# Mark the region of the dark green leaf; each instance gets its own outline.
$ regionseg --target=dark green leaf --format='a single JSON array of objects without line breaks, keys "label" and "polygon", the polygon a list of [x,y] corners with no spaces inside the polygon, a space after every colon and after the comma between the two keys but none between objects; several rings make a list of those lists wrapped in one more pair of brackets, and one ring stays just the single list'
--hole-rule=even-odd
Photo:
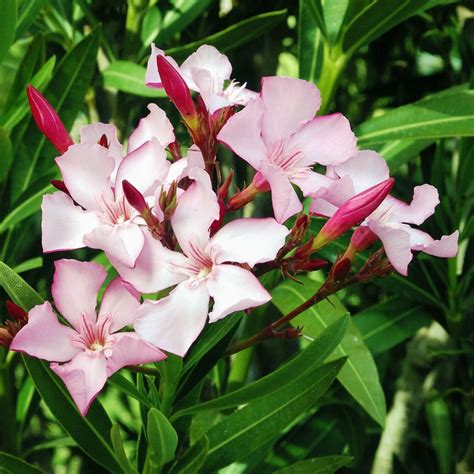
[{"label": "dark green leaf", "polygon": [[269,440],[280,434],[289,426],[305,411],[314,405],[329,387],[346,360],[344,357],[324,365],[293,379],[293,383],[287,385],[269,396],[253,401],[240,410],[228,416],[224,420],[208,431],[209,449],[204,469],[208,472],[237,461],[255,451]]},{"label": "dark green leaf", "polygon": [[170,474],[195,474],[199,472],[206,458],[209,447],[209,441],[206,435],[204,436],[186,451],[182,457],[180,457],[170,470]]},{"label": "dark green leaf", "polygon": [[276,474],[332,474],[342,467],[348,466],[353,462],[353,458],[349,456],[340,456],[337,455],[333,456],[329,456],[309,459],[276,471]]},{"label": "dark green leaf", "polygon": [[0,23],[0,66],[6,55],[13,40],[15,31],[17,14],[16,7],[16,0],[2,0],[1,6]]},{"label": "dark green leaf", "polygon": [[10,139],[8,133],[0,126],[0,184],[4,181],[7,176],[11,166],[12,162],[12,147]]},{"label": "dark green leaf", "polygon": [[21,459],[10,454],[4,452],[0,452],[0,471],[9,474],[44,474],[44,471],[37,467],[33,465],[28,463]]},{"label": "dark green leaf", "polygon": [[14,272],[19,274],[28,271],[39,268],[43,266],[43,258],[41,257],[34,257],[17,265],[13,269]]},{"label": "dark green leaf", "polygon": [[140,402],[140,404],[150,409],[154,405],[137,389],[135,385],[119,372],[117,372],[108,378],[108,383],[118,389],[122,392],[130,396]]},{"label": "dark green leaf", "polygon": [[112,443],[118,462],[119,462],[123,472],[126,474],[134,474],[137,472],[131,465],[125,452],[119,426],[118,424],[114,424],[111,429],[111,433],[110,434]]},{"label": "dark green leaf", "polygon": [[18,40],[23,34],[30,26],[41,9],[46,4],[48,0],[23,0],[18,12],[18,18],[17,22],[15,36]]},{"label": "dark green leaf", "polygon": [[435,140],[429,139],[420,140],[395,140],[385,144],[381,148],[377,150],[386,160],[392,172],[397,171],[400,167],[418,156],[420,152],[432,144]]},{"label": "dark green leaf", "polygon": [[122,60],[118,60],[111,63],[102,73],[104,80],[104,85],[107,87],[119,90],[119,91],[143,97],[158,98],[166,97],[166,94],[163,89],[152,88],[145,86],[145,73],[146,71],[144,67],[129,61]]},{"label": "dark green leaf", "polygon": [[[364,342],[362,336],[355,325],[351,321],[347,332],[339,347],[334,352],[333,357],[348,356],[348,360],[338,376],[339,380],[346,389],[377,423],[384,425],[386,409],[384,393],[379,380],[377,369],[372,356]],[[347,313],[346,309],[334,294],[327,299],[310,308],[291,321],[291,325],[303,327],[303,334],[315,338],[329,325]],[[300,280],[303,284],[292,281],[286,281],[279,285],[272,293],[272,301],[282,313],[286,314],[313,295],[320,284],[303,276]]]},{"label": "dark green leaf", "polygon": [[174,459],[178,441],[178,437],[173,427],[164,414],[155,408],[151,408],[148,413],[147,422],[147,438],[148,442],[149,458],[151,465],[157,468],[169,462]]},{"label": "dark green leaf", "polygon": [[205,410],[219,410],[245,404],[279,390],[289,383],[292,383],[293,378],[313,369],[319,365],[334,351],[341,341],[345,334],[349,323],[349,316],[340,318],[319,334],[306,349],[302,351],[284,366],[253,383],[236,390],[216,399],[183,410],[175,414],[176,418],[188,414]]},{"label": "dark green leaf", "polygon": [[174,57],[175,59],[184,58],[191,54],[200,46],[206,44],[212,45],[224,53],[245,43],[259,37],[274,27],[286,18],[286,10],[280,10],[254,16],[233,25],[219,32],[206,37],[200,40],[187,44],[183,46],[167,50],[166,54]]},{"label": "dark green leaf", "polygon": [[350,2],[349,0],[333,0],[331,1],[326,1],[322,2],[328,40],[331,45],[335,44],[340,34],[342,25],[343,25]]}]

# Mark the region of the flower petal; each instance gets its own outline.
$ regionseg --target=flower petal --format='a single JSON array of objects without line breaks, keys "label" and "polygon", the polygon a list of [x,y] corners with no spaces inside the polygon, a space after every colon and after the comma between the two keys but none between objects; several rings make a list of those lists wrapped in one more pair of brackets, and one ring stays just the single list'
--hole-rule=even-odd
[{"label": "flower petal", "polygon": [[252,101],[241,111],[230,117],[217,136],[218,140],[251,165],[254,169],[258,170],[260,166],[260,162],[267,160],[267,150],[261,136],[261,124],[264,111],[264,103],[259,99]]},{"label": "flower petal", "polygon": [[111,334],[123,328],[124,326],[131,325],[134,321],[136,312],[140,305],[140,294],[130,285],[125,282],[120,278],[115,278],[107,287],[102,298],[98,319],[99,321],[107,317],[112,321],[109,330]]},{"label": "flower petal", "polygon": [[450,258],[456,256],[458,249],[458,245],[459,231],[456,231],[450,235],[444,235],[438,240],[433,239],[430,235],[418,229],[409,228],[411,246],[412,250],[422,251],[428,254],[439,257]]},{"label": "flower petal", "polygon": [[344,162],[353,156],[357,151],[355,136],[351,129],[349,121],[342,114],[334,114],[330,115],[315,117],[292,136],[289,143],[289,148],[297,150],[301,152],[303,156],[298,162],[298,166],[310,166],[315,163],[319,163],[323,165],[333,165]]},{"label": "flower petal", "polygon": [[35,306],[28,314],[28,322],[15,336],[10,346],[10,350],[26,353],[31,356],[50,361],[59,362],[67,362],[77,355],[81,350],[73,344],[73,338],[78,335],[74,330],[64,325],[60,324],[49,302],[45,302],[44,304]]},{"label": "flower petal", "polygon": [[73,199],[84,208],[87,210],[100,210],[100,198],[103,194],[106,199],[113,200],[113,195],[111,187],[110,177],[115,167],[115,161],[109,153],[107,149],[99,145],[84,145],[80,144],[69,147],[68,151],[55,160],[60,169],[65,184]]},{"label": "flower petal", "polygon": [[76,260],[62,259],[55,262],[55,271],[51,290],[55,305],[58,310],[69,322],[75,329],[79,331],[81,326],[82,316],[88,318],[91,322],[95,323],[96,319],[96,312],[97,296],[102,285],[107,275],[105,268],[101,265],[91,262],[81,262]]},{"label": "flower petal", "polygon": [[282,223],[292,216],[299,212],[303,209],[302,205],[285,172],[279,167],[264,162],[260,171],[269,184],[271,189],[273,209],[277,222]]},{"label": "flower petal", "polygon": [[147,107],[150,112],[147,116],[141,119],[137,127],[129,138],[128,151],[129,153],[135,150],[141,146],[146,142],[155,138],[164,149],[171,143],[175,141],[174,129],[165,112],[155,104],[151,103]]},{"label": "flower petal", "polygon": [[393,267],[402,275],[407,275],[408,271],[408,265],[411,261],[413,257],[410,244],[410,235],[405,229],[386,226],[374,220],[368,220],[368,227],[378,236],[382,243],[386,254]]},{"label": "flower petal", "polygon": [[85,245],[83,241],[84,235],[90,232],[99,225],[99,218],[95,212],[84,211],[81,207],[75,205],[72,199],[65,193],[59,191],[52,194],[43,195],[42,208],[42,246],[44,252],[48,252],[70,250],[84,247]]},{"label": "flower petal", "polygon": [[121,164],[117,171],[115,194],[116,199],[120,199],[123,195],[122,181],[127,180],[145,196],[152,194],[158,185],[162,184],[169,172],[170,164],[166,158],[166,153],[162,145],[154,137],[127,155]]},{"label": "flower petal", "polygon": [[219,207],[216,194],[213,191],[209,176],[204,170],[198,168],[194,168],[189,171],[189,177],[195,181],[189,187],[178,199],[178,204],[175,212],[171,220],[172,226],[180,246],[188,256],[191,252],[190,247],[194,245],[204,250],[209,240],[209,228],[214,221],[219,218]]},{"label": "flower petal", "polygon": [[162,349],[183,357],[204,327],[207,319],[209,299],[209,294],[204,283],[193,285],[188,282],[182,282],[168,296],[157,301],[145,301],[138,311],[134,326],[137,333],[146,341]]},{"label": "flower petal", "polygon": [[291,177],[291,182],[300,188],[304,196],[310,195],[313,197],[324,194],[325,191],[335,183],[335,180],[331,179],[324,175],[316,172],[310,171],[306,171],[295,177]]},{"label": "flower petal", "polygon": [[85,417],[91,404],[105,384],[107,379],[106,366],[106,358],[100,353],[93,353],[89,355],[87,352],[83,351],[76,356],[71,362],[61,365],[52,362],[50,367],[63,381],[72,397],[80,412]]},{"label": "flower petal", "polygon": [[212,272],[207,281],[207,286],[210,294],[214,300],[214,305],[212,310],[209,314],[210,321],[214,322],[234,312],[262,305],[271,300],[271,296],[252,273],[240,267],[232,265],[214,265]]},{"label": "flower petal", "polygon": [[231,262],[244,263],[248,263],[251,267],[258,263],[267,262],[274,259],[280,248],[284,245],[286,236],[289,234],[289,230],[284,226],[278,223],[272,218],[242,218],[230,222],[218,231],[212,238],[209,245],[211,254],[215,263]]},{"label": "flower petal", "polygon": [[341,178],[350,178],[353,185],[354,194],[357,194],[385,180],[389,179],[390,175],[388,166],[384,158],[376,152],[369,150],[364,150],[357,153],[354,157],[343,163],[333,168],[334,172]]},{"label": "flower petal", "polygon": [[145,232],[143,249],[136,261],[135,267],[131,268],[118,261],[111,257],[111,263],[125,281],[131,284],[139,291],[143,293],[150,293],[162,290],[189,278],[181,273],[174,272],[171,267],[174,265],[181,266],[187,264],[187,258],[179,252],[175,252],[163,247],[160,241],[153,238],[149,232]]},{"label": "flower petal", "polygon": [[110,259],[121,263],[129,267],[134,267],[135,263],[143,248],[144,242],[144,232],[140,226],[130,221],[123,222],[125,223],[114,225],[100,225],[84,237],[84,241],[88,247],[103,250]]},{"label": "flower petal", "polygon": [[321,102],[320,92],[313,83],[299,79],[273,76],[262,78],[262,90],[261,94],[265,107],[262,126],[264,140],[267,146],[271,146],[279,141],[284,139],[292,134],[305,122],[313,118],[320,106]]},{"label": "flower petal", "polygon": [[107,360],[107,376],[110,376],[117,371],[125,366],[142,364],[161,361],[167,357],[162,351],[150,344],[144,341],[134,332],[123,332],[114,335],[115,342],[114,342],[112,355]]},{"label": "flower petal", "polygon": [[145,78],[145,83],[148,87],[157,88],[163,88],[157,65],[157,56],[164,56],[179,72],[179,67],[175,60],[169,56],[165,55],[164,51],[156,47],[154,43],[152,43],[151,48],[151,54],[148,60]]},{"label": "flower petal", "polygon": [[418,225],[422,224],[427,218],[434,214],[436,206],[440,203],[438,191],[434,186],[427,184],[414,187],[413,201],[409,204],[402,201],[393,199],[395,212],[393,214],[392,219],[398,222],[410,223]]}]

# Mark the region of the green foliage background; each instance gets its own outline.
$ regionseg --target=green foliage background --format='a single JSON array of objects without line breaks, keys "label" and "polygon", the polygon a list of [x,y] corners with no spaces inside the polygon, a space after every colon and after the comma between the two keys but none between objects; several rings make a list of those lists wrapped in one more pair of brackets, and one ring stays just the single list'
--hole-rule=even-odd
[{"label": "green foliage background", "polygon": [[[410,200],[413,186],[427,181],[440,189],[441,205],[425,229],[436,236],[461,229],[459,257],[448,261],[419,255],[406,278],[395,275],[374,283],[345,290],[303,313],[293,323],[303,327],[304,337],[297,341],[271,341],[228,358],[221,357],[232,338],[249,336],[312,295],[324,277],[318,272],[302,278],[304,285],[271,274],[263,281],[274,297],[271,305],[256,309],[248,319],[239,313],[209,327],[184,360],[173,357],[160,366],[160,378],[123,372],[113,377],[86,419],[80,417],[59,380],[41,362],[0,350],[0,472],[23,473],[167,472],[330,473],[458,473],[474,471],[473,394],[473,278],[474,128],[474,2],[470,0],[303,0],[297,1],[167,0],[0,0],[0,258],[0,283],[8,296],[26,309],[48,297],[54,260],[64,255],[41,255],[40,208],[42,194],[53,191],[50,180],[58,177],[54,149],[42,138],[29,114],[24,86],[29,82],[44,93],[76,139],[81,126],[97,120],[115,123],[123,139],[136,125],[151,100],[161,105],[177,125],[179,119],[162,92],[144,87],[144,70],[151,40],[180,61],[202,44],[212,44],[230,56],[234,77],[258,91],[261,76],[279,74],[312,80],[321,88],[324,113],[340,111],[350,118],[362,148],[376,149],[385,156],[397,181],[396,194]],[[234,168],[239,180],[250,180],[245,166],[221,149],[223,169]],[[323,253],[331,261],[344,249],[348,239],[341,238]],[[94,259],[105,264],[104,255],[82,250],[71,253],[78,259]],[[269,204],[262,199],[252,211],[261,214]],[[178,125],[177,135],[185,139],[185,129]]]}]

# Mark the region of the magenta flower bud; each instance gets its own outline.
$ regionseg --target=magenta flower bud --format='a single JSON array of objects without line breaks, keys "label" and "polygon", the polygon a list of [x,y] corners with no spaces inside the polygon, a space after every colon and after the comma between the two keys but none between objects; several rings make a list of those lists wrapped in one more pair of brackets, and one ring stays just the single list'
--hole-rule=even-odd
[{"label": "magenta flower bud", "polygon": [[313,243],[312,250],[316,250],[320,248],[341,235],[354,226],[361,222],[376,210],[392,189],[394,182],[394,178],[390,178],[352,197],[345,202],[325,224],[317,236]]},{"label": "magenta flower bud", "polygon": [[74,144],[63,123],[54,109],[40,92],[32,86],[28,84],[27,89],[27,95],[31,111],[34,119],[40,131],[61,154],[65,153],[69,147]]},{"label": "magenta flower bud", "polygon": [[146,213],[150,210],[141,192],[136,188],[132,184],[126,180],[123,180],[122,183],[124,194],[129,204],[141,214]]},{"label": "magenta flower bud", "polygon": [[7,312],[12,319],[18,322],[22,322],[22,321],[26,322],[28,320],[28,316],[27,312],[17,305],[10,300],[7,300],[6,303]]},{"label": "magenta flower bud", "polygon": [[373,245],[378,238],[376,234],[373,233],[369,227],[365,226],[360,227],[356,228],[351,238],[350,246],[355,252],[359,252],[364,250],[368,248]]},{"label": "magenta flower bud", "polygon": [[157,64],[163,87],[170,99],[184,118],[188,119],[197,115],[194,103],[192,99],[190,91],[182,76],[164,56],[159,55],[157,58]]}]

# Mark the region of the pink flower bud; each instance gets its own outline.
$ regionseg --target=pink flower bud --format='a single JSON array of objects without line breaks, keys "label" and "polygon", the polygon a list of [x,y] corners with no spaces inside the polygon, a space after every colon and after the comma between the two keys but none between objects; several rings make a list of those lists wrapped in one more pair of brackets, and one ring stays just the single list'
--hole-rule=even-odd
[{"label": "pink flower bud", "polygon": [[361,222],[376,210],[389,193],[393,186],[394,182],[394,178],[390,178],[356,195],[346,201],[325,224],[314,241],[312,249],[314,251],[320,248],[341,235],[354,226]]},{"label": "pink flower bud", "polygon": [[150,210],[147,204],[142,193],[129,182],[127,180],[123,180],[122,185],[125,196],[130,205],[134,208],[141,214],[145,213]]},{"label": "pink flower bud", "polygon": [[360,227],[356,228],[351,238],[350,246],[355,252],[359,252],[364,250],[368,248],[374,244],[378,238],[376,234],[373,233],[369,227],[365,226]]},{"label": "pink flower bud", "polygon": [[61,154],[65,153],[69,147],[74,144],[63,123],[54,109],[40,92],[29,84],[27,87],[27,95],[31,111],[34,119],[40,131]]},{"label": "pink flower bud", "polygon": [[18,322],[24,322],[28,321],[28,316],[27,312],[17,305],[10,300],[7,300],[6,303],[7,312],[9,313],[9,316]]},{"label": "pink flower bud", "polygon": [[196,116],[197,113],[188,87],[182,76],[164,56],[159,55],[157,58],[157,64],[159,73],[161,78],[162,84],[167,94],[178,110],[185,119]]}]

